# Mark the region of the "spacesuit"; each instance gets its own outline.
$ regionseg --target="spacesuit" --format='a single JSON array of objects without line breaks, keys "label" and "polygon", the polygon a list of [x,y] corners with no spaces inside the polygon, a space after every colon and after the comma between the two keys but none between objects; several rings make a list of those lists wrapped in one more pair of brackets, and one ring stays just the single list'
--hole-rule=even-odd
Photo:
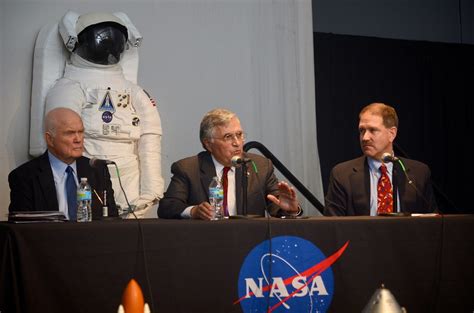
[{"label": "spacesuit", "polygon": [[[84,142],[84,156],[114,161],[118,168],[117,172],[113,166],[109,167],[117,203],[124,209],[128,208],[127,200],[138,217],[143,217],[148,209],[162,197],[164,184],[161,172],[161,137],[162,133],[160,117],[154,102],[144,90],[132,82],[125,79],[122,68],[118,63],[127,43],[127,29],[122,21],[112,14],[91,13],[80,16],[76,24],[78,41],[65,68],[64,75],[49,91],[46,98],[45,113],[56,107],[69,107],[81,115],[85,127]],[[125,190],[125,195],[120,186]]]}]

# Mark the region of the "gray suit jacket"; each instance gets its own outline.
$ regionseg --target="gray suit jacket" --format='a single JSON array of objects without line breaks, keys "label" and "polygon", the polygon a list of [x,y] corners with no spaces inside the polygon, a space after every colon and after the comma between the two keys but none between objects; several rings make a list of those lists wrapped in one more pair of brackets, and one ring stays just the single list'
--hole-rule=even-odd
[{"label": "gray suit jacket", "polygon": [[[341,163],[335,166],[332,170],[330,176],[328,189],[325,200],[325,205],[324,215],[370,215],[370,178],[369,167],[366,157],[363,156],[358,158]],[[432,188],[430,177],[431,174],[428,166],[423,163],[413,160],[401,158],[406,168],[407,174],[413,184],[410,184],[402,169],[398,163],[394,163],[393,181],[394,189],[397,188],[400,199],[401,211],[409,213],[428,213],[437,211],[437,207]]]},{"label": "gray suit jacket", "polygon": [[[203,151],[197,155],[180,160],[172,164],[171,171],[173,175],[167,190],[159,203],[158,214],[159,218],[181,218],[181,213],[189,206],[197,205],[205,201],[209,202],[208,193],[208,187],[213,177],[216,176],[216,170],[210,153]],[[263,216],[265,208],[274,216],[284,215],[280,208],[266,199],[266,194],[271,194],[278,195],[278,181],[274,174],[273,166],[270,160],[258,155],[249,153],[245,155],[255,163],[257,169],[257,173],[251,164],[248,165],[247,212],[249,214],[259,215]],[[242,190],[241,186],[242,168],[236,168],[236,197],[237,213],[242,215]]]}]

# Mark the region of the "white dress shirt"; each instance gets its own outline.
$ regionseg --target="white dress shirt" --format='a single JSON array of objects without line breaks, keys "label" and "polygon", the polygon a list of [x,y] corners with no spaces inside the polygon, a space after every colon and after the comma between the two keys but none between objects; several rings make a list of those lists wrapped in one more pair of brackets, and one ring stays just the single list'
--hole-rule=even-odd
[{"label": "white dress shirt", "polygon": [[[373,159],[369,157],[368,160],[370,179],[370,216],[377,216],[377,212],[378,190],[377,192],[378,180],[380,179],[381,175],[380,169],[379,169],[382,164],[380,161]],[[392,185],[392,191],[393,189],[393,181],[392,177],[393,171],[393,163],[389,162],[390,163],[384,163],[387,169],[387,173],[389,177],[390,181]],[[397,212],[400,212],[400,199],[398,189],[397,190]]]},{"label": "white dress shirt", "polygon": [[67,198],[66,183],[67,176],[66,169],[70,165],[73,170],[73,174],[77,185],[78,180],[76,164],[76,161],[69,165],[61,161],[48,151],[48,155],[53,175],[55,186],[58,203],[58,207],[59,211],[63,213],[66,218],[69,219],[68,212]]},{"label": "white dress shirt", "polygon": [[[237,215],[236,198],[235,193],[236,195],[235,172],[235,167],[230,167],[230,170],[228,172],[228,180],[227,201],[228,211],[230,216]],[[212,159],[216,170],[216,175],[220,181],[221,180],[224,167],[224,165],[220,164],[212,155]],[[191,218],[191,210],[194,206],[200,204],[196,204],[187,207],[181,214],[181,217],[186,218]]]}]

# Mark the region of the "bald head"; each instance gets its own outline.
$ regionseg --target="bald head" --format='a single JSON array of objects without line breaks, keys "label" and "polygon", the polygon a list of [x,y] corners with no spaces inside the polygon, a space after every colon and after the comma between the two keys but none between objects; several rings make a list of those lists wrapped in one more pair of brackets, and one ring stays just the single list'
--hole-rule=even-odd
[{"label": "bald head", "polygon": [[48,132],[52,134],[55,134],[57,127],[62,124],[66,124],[71,120],[80,120],[82,124],[81,116],[74,111],[68,108],[59,107],[49,111],[46,115],[44,119],[44,133]]},{"label": "bald head", "polygon": [[44,122],[44,134],[48,149],[51,153],[59,159],[67,164],[71,164],[76,159],[82,156],[83,150],[84,127],[80,116],[73,110],[66,108],[55,108],[46,114]]}]

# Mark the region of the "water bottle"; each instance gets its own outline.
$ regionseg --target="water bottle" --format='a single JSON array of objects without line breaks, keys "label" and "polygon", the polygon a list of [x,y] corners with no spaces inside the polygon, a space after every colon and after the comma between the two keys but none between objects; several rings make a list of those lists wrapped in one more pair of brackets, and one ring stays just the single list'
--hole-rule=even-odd
[{"label": "water bottle", "polygon": [[218,177],[217,176],[212,179],[212,180],[209,186],[209,201],[211,205],[213,208],[213,215],[212,220],[219,220],[224,218],[223,206],[223,202],[224,194],[223,187]]},{"label": "water bottle", "polygon": [[80,178],[80,183],[77,190],[77,222],[90,222],[92,219],[92,212],[91,205],[92,195],[91,188],[87,181],[87,178]]}]

